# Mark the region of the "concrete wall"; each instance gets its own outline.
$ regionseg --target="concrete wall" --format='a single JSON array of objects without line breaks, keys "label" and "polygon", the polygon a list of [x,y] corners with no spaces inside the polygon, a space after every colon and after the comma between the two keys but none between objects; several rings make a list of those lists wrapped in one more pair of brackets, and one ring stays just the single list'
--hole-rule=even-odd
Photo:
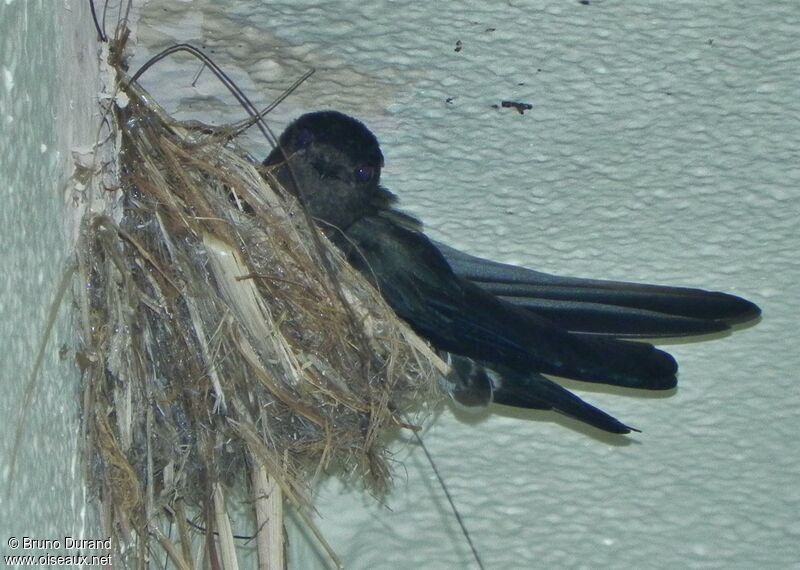
[{"label": "concrete wall", "polygon": [[[142,8],[134,67],[160,48],[178,40],[205,46],[257,102],[267,102],[312,65],[317,73],[273,114],[276,131],[305,110],[333,108],[359,116],[379,135],[387,161],[383,182],[424,219],[432,235],[471,252],[556,273],[722,289],[749,297],[764,308],[764,320],[755,327],[709,343],[668,346],[681,363],[680,389],[663,399],[571,384],[588,399],[644,432],[620,442],[547,414],[496,412],[475,419],[444,411],[423,435],[488,568],[787,568],[798,564],[798,260],[800,93],[798,38],[800,9],[791,1],[771,3],[768,9],[748,2],[151,2]],[[49,48],[74,32],[48,24],[52,12],[44,4],[13,2],[0,7],[4,30],[2,93],[3,250],[10,270],[4,275],[2,379],[12,398],[3,398],[6,423],[20,395],[64,254],[59,219],[65,214],[59,185],[68,147],[57,147],[46,109],[63,100],[64,61],[75,61]],[[424,457],[413,445],[398,444],[395,489],[382,506],[359,490],[328,480],[317,495],[321,528],[350,568],[470,568],[469,551]],[[74,476],[72,422],[47,429],[34,421],[14,503],[41,533],[64,530],[52,513],[72,523],[76,512],[52,489]],[[143,80],[146,87],[173,113],[214,123],[241,117],[242,113],[205,73],[196,87],[190,86],[198,65],[186,58],[171,58]],[[73,413],[67,366],[56,364],[53,344],[36,400],[49,427]],[[294,568],[314,568],[317,561],[298,534],[292,534]],[[533,103],[528,113],[491,108],[503,98]],[[31,507],[31,495],[43,491],[48,507]],[[262,141],[251,139],[256,155],[265,151]]]},{"label": "concrete wall", "polygon": [[[58,309],[56,322],[44,352],[43,367],[34,382],[30,381],[38,351],[45,337],[50,313],[60,283],[74,254],[71,237],[77,212],[65,185],[73,170],[72,150],[88,149],[97,133],[97,49],[85,2],[9,1],[0,3],[0,234],[2,266],[0,273],[0,380],[3,394],[0,398],[0,483],[0,555],[76,554],[65,550],[12,548],[10,538],[63,539],[67,537],[99,537],[93,512],[86,502],[87,493],[78,449],[82,440],[79,428],[79,378],[74,362],[75,333],[71,321],[72,302],[70,294]],[[12,459],[16,446],[16,464],[12,472]]]}]

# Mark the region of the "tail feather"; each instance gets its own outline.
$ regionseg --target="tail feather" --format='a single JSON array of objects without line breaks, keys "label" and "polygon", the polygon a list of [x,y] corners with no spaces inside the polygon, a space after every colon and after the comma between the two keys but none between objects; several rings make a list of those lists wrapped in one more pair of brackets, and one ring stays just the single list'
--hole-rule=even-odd
[{"label": "tail feather", "polygon": [[477,363],[477,367],[482,367],[484,375],[491,380],[493,403],[519,408],[553,410],[607,432],[617,434],[627,434],[638,430],[627,425],[600,409],[586,402],[563,387],[539,374],[522,374],[504,367],[488,367],[483,363]]},{"label": "tail feather", "polygon": [[676,387],[678,364],[671,355],[647,343],[618,340],[607,338],[575,335],[560,329],[548,320],[492,297],[474,285],[463,282],[462,288],[469,311],[451,310],[447,316],[457,325],[451,328],[454,340],[452,352],[462,352],[483,361],[503,363],[522,373],[533,371],[586,381],[639,389],[666,390]]}]

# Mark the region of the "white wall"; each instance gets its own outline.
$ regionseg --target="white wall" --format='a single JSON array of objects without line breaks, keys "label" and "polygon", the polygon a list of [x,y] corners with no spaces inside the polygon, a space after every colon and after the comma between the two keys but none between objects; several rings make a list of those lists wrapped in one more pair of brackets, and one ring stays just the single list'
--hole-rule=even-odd
[{"label": "white wall", "polygon": [[[751,3],[554,2],[438,3],[152,1],[143,9],[135,65],[170,42],[187,41],[206,46],[256,101],[267,102],[311,65],[317,73],[273,114],[275,129],[306,110],[334,108],[359,116],[379,135],[387,161],[383,182],[402,197],[405,208],[423,217],[433,235],[472,252],[557,273],[724,289],[760,303],[765,317],[757,326],[713,342],[669,346],[681,364],[680,389],[665,399],[574,386],[591,401],[645,432],[624,440],[607,438],[546,413],[495,413],[474,420],[445,411],[424,434],[488,568],[783,568],[796,566],[800,558],[798,418],[800,358],[795,344],[800,274],[797,251],[800,120],[797,37],[800,33],[800,10],[795,2]],[[317,496],[321,527],[350,568],[470,568],[470,553],[421,453],[400,445],[395,490],[381,506],[363,492],[328,481]],[[3,335],[18,343],[18,328],[6,328],[7,314],[39,331],[46,305],[29,287],[45,265],[50,286],[53,262],[33,264],[34,253],[52,250],[31,227],[43,208],[60,208],[54,187],[31,208],[31,183],[23,181],[9,199],[32,216],[23,223],[4,212],[4,233],[15,236],[13,281],[14,305],[3,304]],[[184,57],[166,61],[143,82],[164,105],[181,117],[220,121],[243,116],[205,72],[197,89],[189,85],[198,66]],[[3,372],[29,369],[31,339],[3,359]],[[519,99],[535,106],[525,116],[489,107],[503,99]],[[312,568],[315,564],[299,537],[293,535],[294,568]],[[39,137],[25,147],[37,172]]]},{"label": "white wall", "polygon": [[[75,334],[70,322],[71,302],[69,295],[59,311],[57,322],[45,352],[44,365],[34,384],[28,384],[48,320],[48,312],[73,251],[69,236],[75,211],[64,188],[72,169],[71,150],[86,146],[96,133],[96,45],[84,2],[15,1],[0,2],[0,183],[0,237],[2,261],[0,300],[0,376],[3,391],[0,400],[0,484],[0,555],[77,554],[73,551],[12,549],[9,538],[60,539],[69,536],[99,538],[91,511],[87,506],[78,447],[81,442],[78,416],[79,380],[74,361]],[[22,427],[13,474],[11,468],[16,430]],[[21,421],[24,398],[29,392],[32,400]]]}]

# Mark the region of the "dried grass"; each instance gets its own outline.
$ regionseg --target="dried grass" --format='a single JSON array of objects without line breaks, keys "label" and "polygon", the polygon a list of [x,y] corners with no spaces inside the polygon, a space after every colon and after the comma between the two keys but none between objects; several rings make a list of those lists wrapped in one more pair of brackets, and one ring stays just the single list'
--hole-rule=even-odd
[{"label": "dried grass", "polygon": [[[343,260],[336,249],[313,226],[298,202],[267,180],[270,174],[228,139],[230,130],[174,122],[140,90],[120,79],[123,106],[115,105],[113,121],[120,141],[120,187],[111,189],[119,198],[122,216],[91,214],[85,218],[78,247],[79,277],[77,292],[82,349],[78,356],[85,378],[83,409],[90,474],[104,505],[106,523],[129,565],[147,567],[155,540],[175,567],[194,567],[186,509],[197,515],[206,531],[203,558],[231,568],[231,537],[225,501],[236,488],[255,495],[256,527],[268,522],[259,501],[266,498],[264,488],[274,483],[294,506],[309,508],[309,481],[334,464],[379,492],[389,483],[386,436],[406,423],[406,416],[432,397],[434,378],[444,366],[384,303],[377,292]],[[166,520],[177,523],[177,542],[162,533]],[[228,535],[229,541],[213,541],[211,531]]]}]

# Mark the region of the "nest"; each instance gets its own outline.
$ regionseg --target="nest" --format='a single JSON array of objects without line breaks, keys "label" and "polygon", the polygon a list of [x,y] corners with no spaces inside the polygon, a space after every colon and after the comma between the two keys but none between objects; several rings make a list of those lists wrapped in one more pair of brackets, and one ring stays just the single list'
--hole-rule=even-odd
[{"label": "nest", "polygon": [[[156,537],[175,566],[193,566],[186,540],[186,509],[196,514],[206,540],[225,529],[225,499],[236,489],[247,491],[253,504],[276,488],[294,505],[308,508],[310,480],[333,464],[380,492],[390,481],[386,435],[407,424],[409,415],[430,399],[441,362],[396,316],[364,278],[355,272],[317,229],[297,201],[272,182],[268,171],[234,144],[230,129],[174,122],[138,87],[121,79],[112,117],[120,141],[119,188],[112,188],[122,215],[88,214],[84,220],[78,248],[79,285],[77,292],[82,347],[77,358],[84,372],[84,418],[91,480],[100,494],[108,530],[132,566],[146,566],[152,551],[147,541]],[[177,547],[159,531],[165,521],[177,522],[182,540]]]}]

